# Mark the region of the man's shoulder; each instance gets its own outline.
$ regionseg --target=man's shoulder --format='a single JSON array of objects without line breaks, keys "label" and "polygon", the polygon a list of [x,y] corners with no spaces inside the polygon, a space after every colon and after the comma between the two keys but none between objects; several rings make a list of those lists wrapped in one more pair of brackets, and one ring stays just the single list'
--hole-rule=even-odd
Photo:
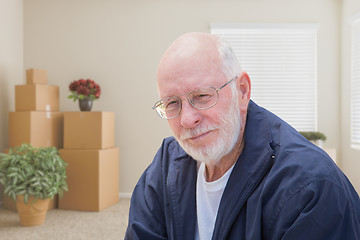
[{"label": "man's shoulder", "polygon": [[[252,102],[250,108],[251,106],[252,119],[256,124],[248,122],[252,130],[248,136],[251,143],[258,146],[261,142],[259,138],[265,138],[268,140],[262,143],[263,145],[270,144],[274,152],[275,161],[270,174],[275,174],[275,177],[284,174],[289,177],[294,178],[324,177],[328,177],[334,174],[339,174],[340,171],[332,159],[327,154],[327,153],[307,140],[293,127],[271,112],[259,106]],[[254,140],[252,136],[256,136]],[[291,172],[294,174],[287,174]]]},{"label": "man's shoulder", "polygon": [[342,172],[328,154],[322,149],[316,146],[309,142],[303,141],[295,141],[293,142],[280,145],[277,158],[274,164],[274,167],[285,172],[294,172],[289,177],[297,179],[329,180],[335,183],[343,181],[344,174]]},{"label": "man's shoulder", "polygon": [[279,202],[289,199],[295,195],[322,194],[325,189],[333,189],[332,197],[342,197],[358,201],[358,197],[347,177],[338,167],[332,159],[321,149],[309,143],[309,145],[281,149],[280,146],[279,155],[275,160],[274,164],[266,180],[267,186],[271,186],[277,190],[271,193],[277,195]]}]

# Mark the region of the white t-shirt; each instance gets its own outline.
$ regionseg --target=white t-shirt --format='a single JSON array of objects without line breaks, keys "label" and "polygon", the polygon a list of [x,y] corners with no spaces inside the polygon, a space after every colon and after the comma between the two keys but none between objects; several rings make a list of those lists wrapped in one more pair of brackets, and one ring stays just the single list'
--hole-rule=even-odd
[{"label": "white t-shirt", "polygon": [[199,168],[197,177],[196,194],[197,216],[197,226],[195,232],[195,240],[210,240],[212,236],[216,219],[219,206],[221,198],[229,177],[233,169],[234,165],[219,179],[215,181],[211,182],[206,182],[205,177],[205,164],[201,163]]}]

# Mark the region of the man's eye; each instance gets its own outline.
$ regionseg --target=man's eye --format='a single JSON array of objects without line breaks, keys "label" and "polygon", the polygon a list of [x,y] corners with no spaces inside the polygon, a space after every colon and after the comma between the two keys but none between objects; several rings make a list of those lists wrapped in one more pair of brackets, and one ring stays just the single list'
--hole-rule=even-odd
[{"label": "man's eye", "polygon": [[213,95],[208,93],[203,93],[195,95],[193,100],[197,102],[206,101],[210,100],[211,99]]},{"label": "man's eye", "polygon": [[173,100],[168,102],[167,102],[165,106],[166,106],[165,109],[170,110],[178,107],[179,103],[177,100]]}]

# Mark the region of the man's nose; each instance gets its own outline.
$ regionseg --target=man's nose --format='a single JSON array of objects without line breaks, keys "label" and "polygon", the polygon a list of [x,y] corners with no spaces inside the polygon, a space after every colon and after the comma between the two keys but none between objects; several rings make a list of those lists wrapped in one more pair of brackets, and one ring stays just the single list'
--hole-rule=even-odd
[{"label": "man's nose", "polygon": [[186,128],[191,128],[195,127],[201,122],[202,118],[202,116],[199,109],[196,108],[192,105],[191,105],[189,101],[185,100],[182,103],[182,112],[180,113],[181,121],[181,125]]}]

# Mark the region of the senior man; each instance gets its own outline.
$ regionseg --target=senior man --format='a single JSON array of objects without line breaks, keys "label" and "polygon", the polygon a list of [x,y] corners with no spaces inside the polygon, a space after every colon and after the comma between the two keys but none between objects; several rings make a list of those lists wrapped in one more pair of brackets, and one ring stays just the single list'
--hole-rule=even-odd
[{"label": "senior man", "polygon": [[129,222],[125,239],[177,239],[181,240],[196,239],[206,240],[233,239],[278,239],[303,240],[356,239],[360,239],[360,201],[358,195],[349,181],[324,151],[310,143],[288,124],[270,112],[260,107],[250,100],[251,84],[248,74],[241,71],[237,60],[229,45],[219,37],[204,33],[188,33],[178,38],[165,52],[158,67],[157,77],[160,99],[153,107],[161,117],[167,120],[174,136],[164,140],[153,161],[142,175],[133,192],[129,214]]}]

